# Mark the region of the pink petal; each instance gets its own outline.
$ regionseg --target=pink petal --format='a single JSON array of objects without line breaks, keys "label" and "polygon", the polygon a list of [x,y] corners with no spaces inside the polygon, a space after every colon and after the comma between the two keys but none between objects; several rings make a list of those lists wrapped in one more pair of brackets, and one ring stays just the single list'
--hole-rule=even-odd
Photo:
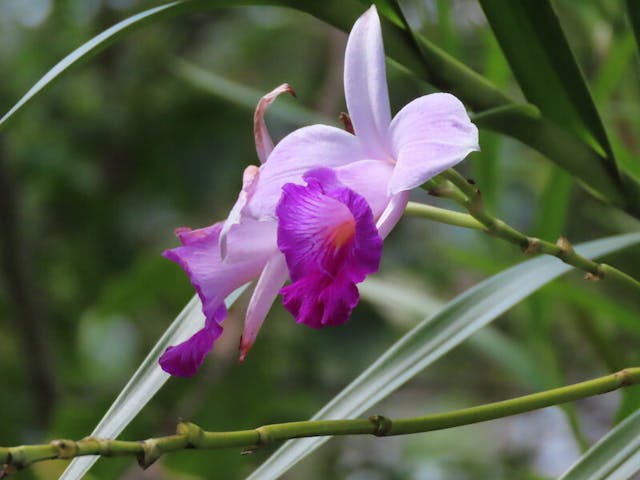
[{"label": "pink petal", "polygon": [[282,186],[287,183],[302,183],[302,175],[310,169],[321,167],[333,167],[347,164],[356,160],[364,158],[359,142],[355,136],[337,128],[324,125],[312,125],[294,131],[278,143],[269,157],[269,161],[262,165],[257,185],[252,198],[247,205],[248,212],[257,218],[262,219],[275,217],[275,208],[282,193]]},{"label": "pink petal", "polygon": [[288,271],[284,256],[278,253],[269,260],[262,273],[257,283],[248,307],[245,320],[245,325],[240,345],[240,362],[244,361],[248,352],[254,344],[255,340],[267,314],[284,283],[288,277]]},{"label": "pink petal", "polygon": [[294,91],[291,86],[285,83],[276,88],[266,95],[261,98],[256,108],[254,115],[254,134],[257,154],[261,164],[265,163],[269,155],[274,147],[273,142],[266,127],[264,116],[268,107],[272,104],[279,95],[286,92],[296,96]]},{"label": "pink petal", "polygon": [[385,58],[380,23],[376,9],[373,5],[356,22],[350,33],[345,54],[344,79],[346,102],[356,135],[362,143],[368,158],[384,159],[389,158],[391,153],[388,137],[388,130],[391,119],[385,68]]},{"label": "pink petal", "polygon": [[437,93],[421,97],[409,103],[396,115],[391,124],[390,132],[394,158],[398,161],[389,184],[390,193],[394,194],[417,187],[429,179],[463,160],[470,152],[478,150],[478,130],[471,121],[462,103],[452,95],[444,93]]}]

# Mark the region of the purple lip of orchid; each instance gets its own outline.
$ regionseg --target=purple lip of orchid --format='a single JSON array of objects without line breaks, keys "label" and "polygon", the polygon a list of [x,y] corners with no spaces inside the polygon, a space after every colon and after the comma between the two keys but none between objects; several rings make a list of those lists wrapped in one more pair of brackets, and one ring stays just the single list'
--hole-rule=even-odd
[{"label": "purple lip of orchid", "polygon": [[[324,125],[313,125],[294,131],[274,146],[264,122],[264,110],[282,93],[294,93],[286,83],[261,98],[254,117],[255,146],[262,166],[250,166],[245,170],[242,189],[226,221],[198,230],[181,229],[177,232],[182,245],[163,254],[182,266],[201,299],[206,320],[204,327],[185,342],[167,349],[160,360],[162,368],[173,375],[190,376],[196,372],[222,331],[221,323],[226,315],[224,299],[231,291],[252,280],[258,279],[247,312],[240,348],[241,362],[253,344],[271,305],[280,292],[285,306],[299,322],[315,328],[344,323],[359,300],[356,284],[378,269],[383,241],[401,217],[407,202],[409,190],[464,159],[469,153],[478,149],[478,133],[460,101],[450,94],[440,93],[423,96],[409,103],[392,119],[389,104],[380,24],[376,8],[372,6],[356,22],[350,34],[345,55],[345,96],[353,130],[347,131]],[[281,289],[289,276],[293,283]]]},{"label": "purple lip of orchid", "polygon": [[278,246],[285,256],[292,283],[281,290],[285,306],[294,316],[298,322],[317,328],[345,323],[360,298],[355,284],[363,281],[366,275],[377,271],[382,253],[382,241],[375,226],[372,212],[365,199],[339,182],[333,170],[321,167],[304,174],[305,186],[288,183],[283,188],[283,195],[277,207],[278,225]]}]

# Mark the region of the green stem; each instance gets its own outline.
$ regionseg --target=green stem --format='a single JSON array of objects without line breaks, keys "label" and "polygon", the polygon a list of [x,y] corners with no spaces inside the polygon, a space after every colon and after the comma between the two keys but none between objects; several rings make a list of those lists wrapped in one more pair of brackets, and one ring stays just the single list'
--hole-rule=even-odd
[{"label": "green stem", "polygon": [[576,253],[567,239],[562,236],[556,244],[534,237],[530,237],[518,231],[501,220],[489,214],[484,208],[480,191],[471,183],[456,171],[452,169],[448,169],[439,176],[437,180],[430,180],[423,187],[433,194],[451,199],[465,208],[469,214],[484,226],[484,230],[490,234],[508,241],[517,245],[527,253],[540,253],[554,256],[566,263],[586,272],[591,279],[613,278],[632,287],[640,290],[640,282],[629,275],[609,265],[590,260]]},{"label": "green stem", "polygon": [[633,367],[610,375],[579,383],[507,400],[449,412],[419,417],[393,420],[382,416],[375,416],[368,419],[310,421],[293,422],[267,425],[251,430],[223,432],[207,432],[195,424],[180,422],[175,435],[135,441],[103,440],[89,437],[78,441],[66,440],[55,440],[47,444],[10,447],[0,447],[0,463],[5,465],[0,477],[40,461],[55,459],[69,459],[84,455],[119,456],[136,456],[141,467],[146,468],[163,454],[186,449],[209,449],[241,447],[251,450],[276,441],[305,437],[366,434],[378,436],[402,435],[432,431],[487,421],[605,393],[640,382],[640,367]]},{"label": "green stem", "polygon": [[451,225],[486,231],[486,227],[470,215],[414,202],[409,202],[406,207],[405,212],[406,215],[420,217]]}]

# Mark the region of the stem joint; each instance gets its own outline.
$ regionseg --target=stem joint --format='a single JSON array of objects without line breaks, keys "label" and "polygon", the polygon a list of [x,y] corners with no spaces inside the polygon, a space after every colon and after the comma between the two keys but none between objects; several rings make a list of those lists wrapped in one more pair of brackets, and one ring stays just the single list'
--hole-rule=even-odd
[{"label": "stem joint", "polygon": [[391,432],[392,426],[392,420],[387,417],[380,415],[377,415],[369,417],[369,421],[373,424],[373,430],[372,434],[376,436],[387,436]]}]

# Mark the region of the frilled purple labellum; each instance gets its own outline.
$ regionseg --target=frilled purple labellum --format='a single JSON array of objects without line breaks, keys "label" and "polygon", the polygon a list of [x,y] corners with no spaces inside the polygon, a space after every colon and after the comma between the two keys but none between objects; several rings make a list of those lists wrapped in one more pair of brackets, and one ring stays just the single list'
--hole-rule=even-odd
[{"label": "frilled purple labellum", "polygon": [[347,321],[360,296],[355,284],[363,281],[365,276],[378,270],[383,244],[376,228],[372,212],[366,200],[360,195],[338,182],[336,175],[331,169],[322,168],[311,171],[304,175],[306,186],[291,183],[284,185],[281,199],[276,209],[278,220],[278,247],[284,253],[292,282],[281,290],[284,305],[294,316],[297,322],[316,328],[341,324]]}]

